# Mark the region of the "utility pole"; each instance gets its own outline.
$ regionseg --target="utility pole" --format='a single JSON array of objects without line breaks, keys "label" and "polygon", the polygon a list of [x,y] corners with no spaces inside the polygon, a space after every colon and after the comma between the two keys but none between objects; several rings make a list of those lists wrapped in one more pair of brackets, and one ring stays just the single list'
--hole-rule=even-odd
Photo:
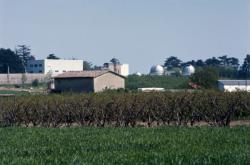
[{"label": "utility pole", "polygon": [[9,65],[7,65],[7,81],[9,85],[10,81],[10,76],[9,78],[10,74],[9,76],[10,72]]}]

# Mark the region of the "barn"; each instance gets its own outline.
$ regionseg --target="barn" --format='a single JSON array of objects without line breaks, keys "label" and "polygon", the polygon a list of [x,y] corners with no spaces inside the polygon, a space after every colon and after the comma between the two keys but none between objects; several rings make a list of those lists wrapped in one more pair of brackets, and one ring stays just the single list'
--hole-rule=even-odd
[{"label": "barn", "polygon": [[100,92],[106,89],[116,89],[125,88],[125,77],[114,72],[106,70],[95,70],[91,71],[78,71],[66,72],[59,75],[54,78],[55,88],[56,91],[61,92],[84,92],[88,93],[93,92]]},{"label": "barn", "polygon": [[246,91],[250,92],[250,80],[218,80],[218,86],[221,91],[226,91],[230,92],[239,91]]}]

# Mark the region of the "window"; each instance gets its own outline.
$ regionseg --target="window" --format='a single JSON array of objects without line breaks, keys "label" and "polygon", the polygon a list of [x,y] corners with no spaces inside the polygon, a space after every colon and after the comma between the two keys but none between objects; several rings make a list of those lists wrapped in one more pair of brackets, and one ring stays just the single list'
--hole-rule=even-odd
[{"label": "window", "polygon": [[42,67],[42,64],[39,64],[39,67]]},{"label": "window", "polygon": [[37,67],[39,65],[35,64],[34,63],[34,67]]},{"label": "window", "polygon": [[39,69],[39,73],[42,73],[41,69],[40,71]]},{"label": "window", "polygon": [[55,70],[55,72],[60,72],[57,70]]}]

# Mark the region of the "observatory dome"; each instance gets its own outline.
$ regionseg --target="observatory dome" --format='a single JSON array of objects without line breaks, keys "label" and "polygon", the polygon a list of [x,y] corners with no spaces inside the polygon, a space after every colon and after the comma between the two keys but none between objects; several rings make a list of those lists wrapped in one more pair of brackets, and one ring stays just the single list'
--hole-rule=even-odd
[{"label": "observatory dome", "polygon": [[189,76],[195,73],[195,69],[192,65],[188,65],[184,67],[182,72],[183,76]]},{"label": "observatory dome", "polygon": [[142,74],[140,72],[136,72],[134,75],[138,76],[142,76]]},{"label": "observatory dome", "polygon": [[151,67],[150,71],[150,75],[164,75],[164,70],[163,66],[159,65],[155,65]]}]

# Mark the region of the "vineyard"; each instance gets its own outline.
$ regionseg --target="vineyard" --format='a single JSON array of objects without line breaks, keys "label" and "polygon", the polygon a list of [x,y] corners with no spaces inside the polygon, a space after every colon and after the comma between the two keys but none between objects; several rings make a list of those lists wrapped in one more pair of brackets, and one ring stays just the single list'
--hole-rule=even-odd
[{"label": "vineyard", "polygon": [[0,98],[0,123],[2,127],[11,126],[32,126],[55,127],[78,125],[81,126],[99,126],[97,127],[112,126],[133,127],[138,125],[142,125],[149,127],[156,125],[188,125],[192,126],[200,122],[204,122],[208,125],[217,126],[230,126],[230,121],[250,117],[250,94],[243,92],[229,93],[225,93],[213,91],[206,91],[204,92],[179,92],[173,93],[169,92],[161,93],[108,93],[73,95],[69,95],[28,96],[5,98]]}]

